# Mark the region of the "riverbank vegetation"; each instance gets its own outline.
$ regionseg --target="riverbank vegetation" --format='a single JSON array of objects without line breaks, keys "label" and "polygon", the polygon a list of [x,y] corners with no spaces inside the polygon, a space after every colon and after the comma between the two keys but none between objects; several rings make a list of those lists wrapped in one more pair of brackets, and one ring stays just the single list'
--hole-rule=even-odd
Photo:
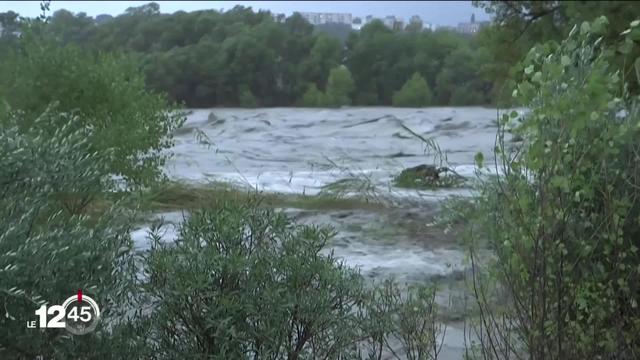
[{"label": "riverbank vegetation", "polygon": [[[482,78],[478,71],[484,62],[483,55],[474,39],[448,30],[417,32],[393,31],[377,20],[367,25],[359,32],[350,32],[345,42],[322,31],[314,31],[314,27],[299,15],[274,20],[269,12],[258,12],[239,6],[223,13],[213,10],[162,14],[157,3],[128,9],[124,14],[99,22],[83,14],[73,14],[64,10],[55,12],[43,31],[48,42],[57,45],[74,45],[88,52],[126,53],[134,56],[140,61],[148,88],[167,94],[170,100],[183,103],[190,107],[234,106],[290,106],[391,105],[394,92],[398,91],[417,72],[436,93],[432,105],[475,105],[489,103],[490,82]],[[345,66],[354,81],[345,94],[332,94],[330,74],[341,65]],[[15,13],[4,13],[6,32],[1,46],[10,47],[15,44],[12,33],[25,25]],[[327,96],[316,96],[314,89]],[[462,92],[473,95],[461,98]],[[304,97],[305,91],[313,95]]]},{"label": "riverbank vegetation", "polygon": [[[627,81],[640,83],[640,61],[635,59],[635,72],[625,79],[624,68],[615,65],[620,56],[631,54],[637,48],[640,20],[635,20],[617,39],[607,43],[603,37],[610,31],[608,18],[600,17],[594,21],[576,25],[564,41],[549,42],[531,49],[522,63],[523,79],[512,94],[531,109],[520,126],[525,141],[516,150],[504,144],[504,130],[518,116],[506,114],[501,118],[496,153],[496,170],[505,175],[486,182],[479,188],[481,194],[466,212],[471,259],[474,269],[473,288],[483,315],[479,327],[482,338],[478,355],[487,358],[603,358],[632,359],[640,355],[640,309],[637,304],[640,288],[636,280],[639,275],[640,206],[638,202],[640,174],[638,166],[640,119],[637,96],[630,93]],[[477,249],[490,248],[498,258],[488,266],[480,265],[474,259]],[[509,302],[501,311],[493,311],[490,298],[498,294]]]}]

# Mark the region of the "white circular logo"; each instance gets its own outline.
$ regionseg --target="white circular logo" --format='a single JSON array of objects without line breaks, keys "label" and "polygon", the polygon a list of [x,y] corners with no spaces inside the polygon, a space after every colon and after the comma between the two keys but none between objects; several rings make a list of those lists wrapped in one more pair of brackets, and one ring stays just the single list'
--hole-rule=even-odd
[{"label": "white circular logo", "polygon": [[95,329],[100,319],[100,309],[96,302],[90,297],[80,293],[66,299],[62,305],[64,309],[64,314],[66,314],[66,330],[75,335],[83,335],[89,333]]}]

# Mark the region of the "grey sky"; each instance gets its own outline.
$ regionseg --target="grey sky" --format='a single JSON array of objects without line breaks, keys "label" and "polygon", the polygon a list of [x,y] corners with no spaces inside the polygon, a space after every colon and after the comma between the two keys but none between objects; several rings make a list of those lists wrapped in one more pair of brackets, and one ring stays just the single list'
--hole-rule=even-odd
[{"label": "grey sky", "polygon": [[[227,10],[236,5],[251,6],[254,10],[265,9],[277,13],[284,13],[289,15],[294,11],[327,12],[346,12],[362,17],[370,14],[376,17],[382,17],[388,15],[394,15],[402,17],[406,20],[413,15],[419,15],[424,21],[440,25],[455,25],[460,22],[469,21],[471,14],[475,14],[477,20],[489,20],[488,16],[483,10],[473,7],[470,1],[158,1],[162,13],[172,13],[179,10],[190,11],[205,9]],[[126,8],[145,4],[152,1],[57,1],[53,0],[50,7],[52,12],[61,9],[66,9],[73,12],[84,12],[91,16],[106,14],[117,15],[124,12]],[[39,1],[0,1],[0,12],[12,10],[23,16],[34,17],[40,14]]]}]

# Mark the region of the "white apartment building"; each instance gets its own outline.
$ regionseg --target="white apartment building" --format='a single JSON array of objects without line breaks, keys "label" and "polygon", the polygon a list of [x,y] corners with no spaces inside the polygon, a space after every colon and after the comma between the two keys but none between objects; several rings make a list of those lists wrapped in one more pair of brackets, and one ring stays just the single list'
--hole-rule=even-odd
[{"label": "white apartment building", "polygon": [[307,20],[310,24],[317,25],[331,23],[336,23],[345,24],[351,26],[352,24],[352,14],[348,13],[326,13],[304,12],[299,12],[299,14]]}]

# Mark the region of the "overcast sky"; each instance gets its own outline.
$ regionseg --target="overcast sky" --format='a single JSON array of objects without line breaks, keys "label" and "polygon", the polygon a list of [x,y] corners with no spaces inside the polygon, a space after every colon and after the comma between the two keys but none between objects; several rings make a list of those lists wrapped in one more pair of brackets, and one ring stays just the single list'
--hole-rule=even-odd
[{"label": "overcast sky", "polygon": [[[440,25],[455,25],[460,22],[469,21],[471,14],[475,14],[477,20],[489,20],[488,16],[483,10],[473,7],[470,1],[158,1],[162,13],[172,13],[179,10],[190,11],[205,9],[227,10],[236,5],[251,6],[254,10],[265,9],[277,13],[284,13],[289,15],[294,11],[325,12],[345,12],[362,17],[370,14],[376,17],[383,17],[387,15],[394,15],[402,17],[407,21],[410,16],[419,15],[424,21]],[[84,12],[91,16],[105,14],[117,15],[123,13],[126,8],[145,4],[151,1],[57,1],[53,0],[50,7],[52,12],[61,9],[66,9],[73,12]],[[0,12],[12,10],[23,16],[34,17],[40,14],[39,1],[0,1]]]}]

